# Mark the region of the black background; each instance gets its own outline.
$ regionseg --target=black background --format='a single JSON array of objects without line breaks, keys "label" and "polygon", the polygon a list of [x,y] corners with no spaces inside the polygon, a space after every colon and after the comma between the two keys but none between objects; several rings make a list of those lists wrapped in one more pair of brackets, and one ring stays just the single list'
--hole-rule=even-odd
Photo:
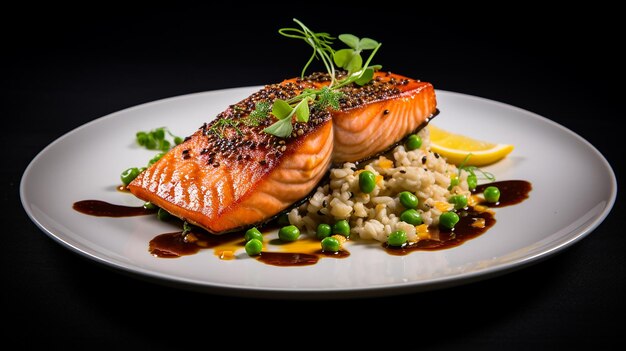
[{"label": "black background", "polygon": [[[624,58],[616,51],[624,42],[617,35],[618,25],[613,8],[566,8],[552,13],[540,7],[508,5],[508,9],[444,8],[432,9],[416,4],[414,9],[384,3],[375,8],[355,4],[323,8],[329,5],[310,3],[308,11],[291,11],[274,4],[256,8],[240,5],[228,10],[166,8],[132,9],[127,7],[24,9],[6,12],[3,24],[2,105],[4,163],[1,169],[4,224],[2,247],[2,315],[9,326],[1,331],[4,339],[28,344],[41,339],[49,346],[57,345],[166,347],[197,340],[212,348],[223,342],[232,347],[285,343],[283,335],[293,335],[307,345],[331,346],[363,337],[386,342],[402,341],[433,349],[519,349],[582,346],[605,348],[621,342],[624,324],[624,235],[620,229],[621,195],[609,217],[589,237],[546,261],[504,276],[463,286],[419,294],[361,300],[296,302],[244,299],[187,292],[137,280],[85,260],[52,241],[30,221],[19,203],[19,181],[30,160],[50,142],[88,121],[130,106],[172,96],[221,88],[266,84],[299,74],[309,52],[305,44],[277,35],[278,27],[292,26],[291,17],[298,17],[314,30],[369,36],[384,43],[375,61],[392,71],[434,83],[436,88],[471,94],[504,102],[541,114],[575,131],[596,146],[612,165],[619,179],[621,171],[622,111],[617,109]],[[574,172],[561,174],[564,179],[578,176]],[[365,11],[351,12],[350,7],[362,7]],[[537,172],[560,172],[553,168]]]}]

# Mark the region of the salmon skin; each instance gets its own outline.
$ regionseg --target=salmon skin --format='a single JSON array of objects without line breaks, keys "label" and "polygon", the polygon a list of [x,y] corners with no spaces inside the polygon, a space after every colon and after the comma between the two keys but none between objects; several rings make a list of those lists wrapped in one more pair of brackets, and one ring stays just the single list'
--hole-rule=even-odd
[{"label": "salmon skin", "polygon": [[350,85],[341,88],[340,110],[311,108],[310,120],[306,123],[295,122],[292,134],[288,137],[280,138],[266,133],[262,130],[276,121],[273,116],[252,123],[250,115],[257,103],[292,98],[305,89],[318,89],[330,83],[328,74],[315,73],[302,79],[298,78],[267,86],[237,104],[230,106],[210,123],[204,125],[143,172],[128,187],[132,193],[145,201],[149,201],[180,218],[201,227],[214,234],[221,234],[260,224],[288,209],[296,202],[306,197],[317,185],[324,176],[332,163],[362,160],[387,149],[427,122],[436,110],[435,92],[431,84],[390,73],[376,72],[373,80],[364,86]]}]

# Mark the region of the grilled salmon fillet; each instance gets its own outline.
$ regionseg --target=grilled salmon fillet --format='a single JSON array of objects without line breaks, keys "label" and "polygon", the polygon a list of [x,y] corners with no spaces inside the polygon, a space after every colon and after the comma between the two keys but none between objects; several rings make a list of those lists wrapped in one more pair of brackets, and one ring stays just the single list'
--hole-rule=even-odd
[{"label": "grilled salmon fillet", "polygon": [[262,223],[280,213],[308,195],[325,175],[332,162],[358,161],[388,149],[407,135],[426,123],[436,110],[436,100],[432,85],[389,73],[377,72],[373,81],[365,86],[344,86],[339,111],[312,108],[309,123],[295,122],[292,135],[284,139],[266,133],[262,130],[276,121],[273,117],[258,121],[258,126],[251,122],[250,115],[257,103],[292,98],[307,88],[319,88],[330,83],[329,75],[314,74],[302,79],[291,79],[278,84],[269,85],[240,102],[230,106],[209,124],[205,124],[182,143],[171,150],[129,184],[129,190],[139,198],[151,202],[178,217],[201,227],[216,235]]}]

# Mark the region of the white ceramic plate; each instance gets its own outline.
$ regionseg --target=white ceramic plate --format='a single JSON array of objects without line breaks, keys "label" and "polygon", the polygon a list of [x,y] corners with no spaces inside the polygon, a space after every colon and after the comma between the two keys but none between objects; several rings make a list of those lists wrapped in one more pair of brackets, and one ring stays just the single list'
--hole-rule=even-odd
[{"label": "white ceramic plate", "polygon": [[246,97],[259,87],[247,87],[187,95],[158,101],[130,108],[93,121],[64,135],[46,148],[33,160],[23,175],[20,191],[23,206],[33,221],[48,235],[70,249],[94,260],[140,277],[187,288],[229,294],[272,297],[337,297],[379,295],[444,287],[481,279],[525,266],[557,252],[589,234],[608,214],[616,198],[616,180],[610,165],[594,147],[573,132],[536,114],[498,102],[451,92],[437,91],[441,114],[432,122],[445,129],[482,139],[515,145],[515,151],[502,161],[486,168],[501,180],[520,179],[532,182],[533,188],[529,199],[519,205],[497,209],[497,224],[486,233],[456,248],[430,252],[414,252],[406,256],[390,256],[377,245],[350,245],[351,256],[346,259],[321,259],[316,265],[301,267],[278,267],[263,264],[240,253],[237,260],[221,261],[209,250],[177,259],[161,259],[150,256],[147,243],[157,234],[176,230],[169,224],[160,222],[153,216],[122,218],[105,218],[83,215],[71,209],[74,202],[86,199],[99,199],[113,203],[136,206],[143,203],[132,196],[115,190],[121,170],[143,164],[155,154],[134,145],[135,131],[167,126],[177,135],[188,135],[233,102]]}]

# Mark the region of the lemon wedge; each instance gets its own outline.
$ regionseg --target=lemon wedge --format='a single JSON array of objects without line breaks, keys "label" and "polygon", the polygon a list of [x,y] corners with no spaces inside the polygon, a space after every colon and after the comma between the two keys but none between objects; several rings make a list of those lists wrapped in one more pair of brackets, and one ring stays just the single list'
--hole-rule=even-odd
[{"label": "lemon wedge", "polygon": [[472,155],[464,165],[479,166],[483,166],[494,163],[505,157],[514,149],[514,145],[504,144],[499,144],[475,139],[462,135],[449,132],[439,128],[433,125],[429,125],[431,146],[431,150],[445,157],[450,162],[459,165],[466,159],[467,155],[471,153]]}]

